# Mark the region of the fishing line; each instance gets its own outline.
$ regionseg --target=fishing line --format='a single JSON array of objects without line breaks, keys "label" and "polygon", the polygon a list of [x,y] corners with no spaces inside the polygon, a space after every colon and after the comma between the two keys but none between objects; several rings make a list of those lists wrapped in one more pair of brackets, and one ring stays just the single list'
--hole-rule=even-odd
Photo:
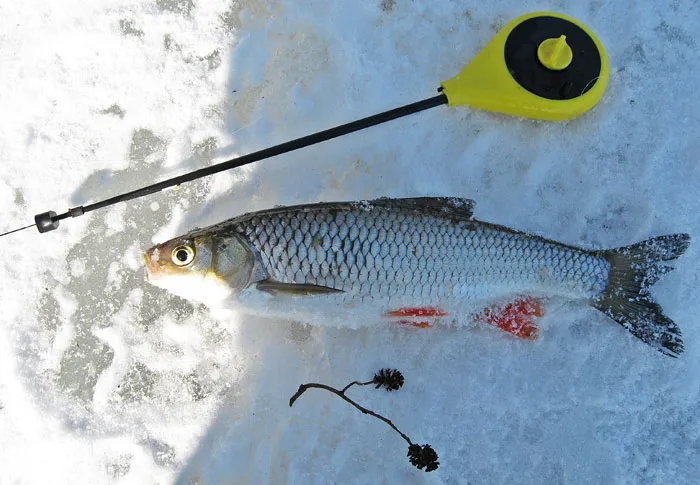
[{"label": "fishing line", "polygon": [[17,232],[27,229],[31,227],[33,227],[37,224],[33,224],[20,228],[16,229],[0,234],[0,238],[1,237]]},{"label": "fishing line", "polygon": [[60,221],[158,192],[164,189],[326,141],[402,117],[442,105],[451,107],[467,105],[473,108],[488,110],[523,117],[547,120],[564,120],[576,117],[592,108],[601,98],[607,84],[609,68],[605,51],[595,35],[578,21],[562,14],[547,12],[525,14],[510,22],[454,77],[441,83],[438,95],[232,159],[87,205],[71,208],[60,214],[50,210],[34,216],[35,223],[0,235],[1,237],[36,226],[40,234],[58,229]]}]

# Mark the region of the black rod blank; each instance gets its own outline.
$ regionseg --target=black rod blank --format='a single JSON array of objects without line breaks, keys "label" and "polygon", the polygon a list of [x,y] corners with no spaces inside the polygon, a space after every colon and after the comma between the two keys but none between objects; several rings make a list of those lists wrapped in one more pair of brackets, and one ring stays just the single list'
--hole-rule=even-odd
[{"label": "black rod blank", "polygon": [[35,224],[41,233],[50,231],[57,228],[61,220],[71,217],[77,217],[89,212],[123,202],[155,193],[167,188],[248,164],[329,140],[405,116],[448,103],[448,99],[445,94],[441,93],[433,97],[351,122],[251,153],[179,176],[168,179],[136,190],[124,193],[95,203],[70,209],[66,212],[58,215],[52,211],[35,215]]}]

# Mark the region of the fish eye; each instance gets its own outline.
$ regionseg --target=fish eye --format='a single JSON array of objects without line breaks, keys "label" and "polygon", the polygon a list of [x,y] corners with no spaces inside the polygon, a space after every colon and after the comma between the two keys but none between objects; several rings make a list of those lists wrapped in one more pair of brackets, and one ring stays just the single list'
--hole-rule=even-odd
[{"label": "fish eye", "polygon": [[175,265],[180,266],[185,266],[191,263],[194,259],[195,254],[194,250],[191,246],[187,245],[179,245],[172,250],[171,257],[172,261]]}]

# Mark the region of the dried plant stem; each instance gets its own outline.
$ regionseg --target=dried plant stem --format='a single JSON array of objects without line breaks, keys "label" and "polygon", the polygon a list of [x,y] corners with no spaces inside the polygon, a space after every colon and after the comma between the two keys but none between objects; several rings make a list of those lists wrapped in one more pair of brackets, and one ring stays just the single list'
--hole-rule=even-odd
[{"label": "dried plant stem", "polygon": [[326,390],[340,397],[352,405],[363,413],[368,414],[377,418],[386,423],[399,434],[409,445],[413,444],[409,437],[400,431],[392,422],[392,421],[374,412],[361,406],[345,395],[345,391],[353,385],[368,385],[374,383],[374,381],[370,381],[362,383],[358,381],[353,381],[341,390],[322,384],[314,383],[309,383],[300,385],[298,391],[290,398],[289,405],[291,408],[294,403],[304,392],[310,388],[317,388]]},{"label": "dried plant stem", "polygon": [[340,391],[343,395],[351,386],[355,385],[362,386],[369,385],[374,383],[374,379],[370,381],[364,382],[354,381],[350,383],[346,386]]}]

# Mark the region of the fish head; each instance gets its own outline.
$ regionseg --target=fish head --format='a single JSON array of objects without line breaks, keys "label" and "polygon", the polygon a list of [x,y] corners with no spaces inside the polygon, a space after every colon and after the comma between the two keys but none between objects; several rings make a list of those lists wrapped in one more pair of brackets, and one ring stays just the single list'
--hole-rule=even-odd
[{"label": "fish head", "polygon": [[249,285],[255,264],[255,257],[248,245],[236,236],[220,236],[204,234],[182,236],[151,247],[143,255],[147,271],[146,280],[155,285],[184,298],[212,304],[236,294]]}]

